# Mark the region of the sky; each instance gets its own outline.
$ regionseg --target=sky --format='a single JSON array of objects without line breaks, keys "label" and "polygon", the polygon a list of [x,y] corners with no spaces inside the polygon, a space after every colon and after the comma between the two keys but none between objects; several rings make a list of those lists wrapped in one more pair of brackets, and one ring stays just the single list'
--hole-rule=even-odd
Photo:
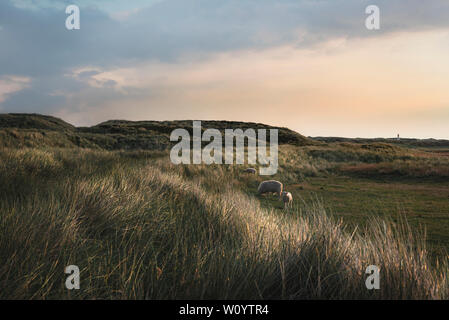
[{"label": "sky", "polygon": [[[0,0],[0,112],[28,112],[54,115],[78,126],[88,126],[112,119],[143,120],[233,120],[263,123],[288,127],[307,136],[382,137],[449,138],[449,0],[221,0]],[[80,7],[80,30],[67,30],[65,7],[74,3]],[[368,30],[365,26],[367,5],[377,5],[380,10],[380,30]]]}]

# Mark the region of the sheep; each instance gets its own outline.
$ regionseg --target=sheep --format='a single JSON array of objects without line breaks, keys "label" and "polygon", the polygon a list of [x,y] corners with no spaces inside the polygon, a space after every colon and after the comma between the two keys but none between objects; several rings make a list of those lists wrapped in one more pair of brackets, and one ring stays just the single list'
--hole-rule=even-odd
[{"label": "sheep", "polygon": [[246,173],[256,174],[256,169],[252,168],[248,168],[243,171]]},{"label": "sheep", "polygon": [[284,204],[284,209],[292,206],[293,198],[291,193],[289,192],[284,191],[283,193],[282,191],[282,200]]},{"label": "sheep", "polygon": [[260,195],[266,193],[274,193],[278,194],[279,199],[281,198],[281,194],[283,189],[283,185],[281,182],[274,180],[268,180],[260,183],[258,189],[257,193]]}]

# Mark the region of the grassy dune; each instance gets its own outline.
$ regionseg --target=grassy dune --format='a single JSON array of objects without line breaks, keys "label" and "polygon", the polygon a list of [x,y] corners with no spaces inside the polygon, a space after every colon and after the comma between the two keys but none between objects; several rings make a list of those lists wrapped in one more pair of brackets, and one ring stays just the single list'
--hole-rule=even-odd
[{"label": "grassy dune", "polygon": [[[448,298],[447,255],[431,263],[423,234],[410,229],[406,219],[395,223],[387,217],[372,216],[356,230],[327,212],[325,203],[318,197],[301,197],[298,182],[313,184],[316,179],[342,174],[342,164],[407,161],[410,152],[399,148],[385,151],[372,150],[350,145],[331,149],[325,145],[300,148],[286,145],[280,149],[281,167],[277,177],[295,194],[294,208],[288,212],[279,209],[279,203],[273,199],[254,196],[254,191],[262,177],[244,175],[239,166],[173,166],[164,151],[112,151],[81,149],[0,149],[0,278],[0,298],[63,299],[95,298],[132,299],[206,298],[215,299],[339,299],[343,298],[426,299]],[[81,289],[69,291],[64,286],[65,279],[64,266],[77,264],[81,271]],[[366,290],[364,269],[372,264],[380,266],[381,290]],[[415,176],[414,170],[408,170],[406,176]]]}]

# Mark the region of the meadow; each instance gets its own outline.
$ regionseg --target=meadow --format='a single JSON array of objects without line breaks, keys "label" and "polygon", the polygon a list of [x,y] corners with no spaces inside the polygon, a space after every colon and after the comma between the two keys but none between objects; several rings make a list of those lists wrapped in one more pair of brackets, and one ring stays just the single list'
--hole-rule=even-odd
[{"label": "meadow", "polygon": [[[447,254],[428,248],[436,238],[444,248],[448,208],[446,195],[448,191],[445,168],[436,170],[433,157],[401,149],[382,151],[347,145],[295,146],[285,144],[280,147],[280,169],[275,178],[284,182],[285,188],[293,193],[295,201],[292,209],[286,211],[275,197],[255,195],[257,184],[265,178],[242,173],[243,165],[172,165],[166,151],[116,151],[73,148],[1,148],[0,153],[0,253],[3,262],[0,268],[0,298],[7,299],[444,299],[448,297]],[[81,273],[81,290],[66,290],[64,268],[73,264],[79,266]],[[381,290],[367,290],[365,269],[370,265],[380,266]],[[436,182],[418,182],[424,164]],[[380,166],[361,174],[357,168],[367,163],[376,163]],[[407,206],[407,201],[412,201],[410,205],[414,215],[400,209]],[[421,215],[423,224],[415,224],[413,219]],[[370,178],[373,170],[377,170],[376,179]],[[418,162],[420,170],[408,162]],[[387,162],[392,169],[384,169]]]},{"label": "meadow", "polygon": [[[0,299],[448,299],[449,197],[449,143],[445,140],[308,138],[285,128],[279,128],[279,171],[268,178],[282,181],[286,190],[292,192],[294,199],[293,208],[285,210],[277,197],[256,195],[258,184],[268,177],[243,173],[244,165],[173,165],[168,158],[170,145],[168,136],[172,129],[180,126],[190,129],[188,122],[110,121],[88,128],[77,128],[57,118],[39,115],[7,114],[0,117]],[[67,290],[64,270],[67,265],[77,265],[81,270],[80,290]],[[380,290],[367,290],[365,268],[376,264],[380,269]],[[203,123],[204,127],[231,128],[246,127],[271,128],[265,125],[211,121]]]}]

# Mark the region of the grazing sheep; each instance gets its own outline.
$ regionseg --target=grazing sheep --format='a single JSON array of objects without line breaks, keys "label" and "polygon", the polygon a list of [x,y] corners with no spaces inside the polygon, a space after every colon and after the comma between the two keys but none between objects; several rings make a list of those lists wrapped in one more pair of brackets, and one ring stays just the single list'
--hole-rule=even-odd
[{"label": "grazing sheep", "polygon": [[256,174],[256,169],[252,168],[248,168],[243,171],[246,173]]},{"label": "grazing sheep", "polygon": [[282,191],[282,200],[284,204],[284,208],[291,207],[293,201],[292,194],[289,192],[284,191],[283,193]]},{"label": "grazing sheep", "polygon": [[281,182],[274,180],[270,180],[266,181],[260,182],[257,193],[260,195],[260,194],[269,193],[274,193],[278,194],[279,199],[281,198],[281,194],[283,189],[283,185]]}]

